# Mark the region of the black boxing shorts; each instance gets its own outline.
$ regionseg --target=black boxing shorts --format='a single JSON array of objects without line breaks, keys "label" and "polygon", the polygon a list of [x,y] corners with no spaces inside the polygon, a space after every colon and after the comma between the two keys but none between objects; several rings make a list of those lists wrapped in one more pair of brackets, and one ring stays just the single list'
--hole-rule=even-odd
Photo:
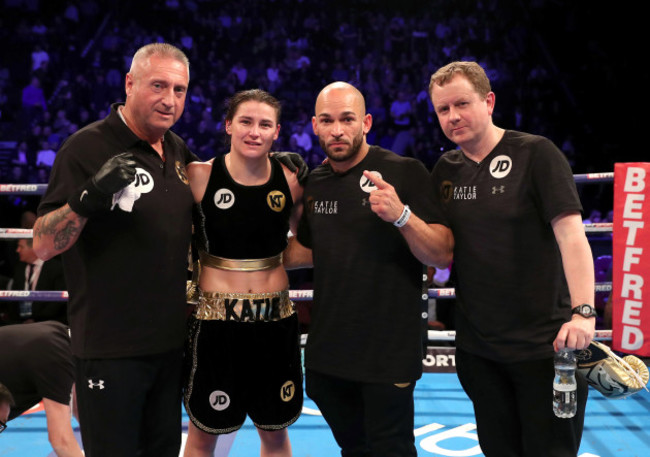
[{"label": "black boxing shorts", "polygon": [[191,319],[187,352],[187,366],[184,384],[184,404],[189,417],[196,427],[210,434],[227,434],[242,427],[247,414],[258,428],[271,431],[286,428],[298,419],[302,409],[303,396],[301,352],[300,348],[298,318],[288,297],[288,290],[266,294],[219,294],[202,292],[196,312]]}]

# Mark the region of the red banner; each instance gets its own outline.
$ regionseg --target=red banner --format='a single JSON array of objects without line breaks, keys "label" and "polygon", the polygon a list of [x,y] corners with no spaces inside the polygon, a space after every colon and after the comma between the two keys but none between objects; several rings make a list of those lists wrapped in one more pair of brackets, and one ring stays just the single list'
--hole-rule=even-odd
[{"label": "red banner", "polygon": [[616,163],[614,173],[613,263],[612,294],[612,341],[614,350],[646,357],[650,356],[650,163]]}]

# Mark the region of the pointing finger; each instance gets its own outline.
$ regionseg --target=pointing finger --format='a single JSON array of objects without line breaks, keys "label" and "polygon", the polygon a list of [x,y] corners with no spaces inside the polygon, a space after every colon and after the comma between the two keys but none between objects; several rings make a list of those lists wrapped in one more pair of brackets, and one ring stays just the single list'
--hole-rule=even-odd
[{"label": "pointing finger", "polygon": [[369,180],[379,189],[383,189],[388,188],[389,184],[376,174],[367,170],[364,170],[363,175]]}]

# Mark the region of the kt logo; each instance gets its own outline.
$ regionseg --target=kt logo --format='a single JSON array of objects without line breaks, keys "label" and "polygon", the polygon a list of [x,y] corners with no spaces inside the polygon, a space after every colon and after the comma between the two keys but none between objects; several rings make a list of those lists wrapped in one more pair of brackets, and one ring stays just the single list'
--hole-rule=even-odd
[{"label": "kt logo", "polygon": [[288,402],[289,401],[294,397],[295,391],[295,387],[294,383],[290,380],[286,382],[285,382],[281,388],[281,398],[284,402]]},{"label": "kt logo", "polygon": [[286,199],[285,195],[280,191],[275,190],[270,192],[267,196],[267,203],[270,209],[276,212],[280,212],[285,208]]},{"label": "kt logo", "polygon": [[452,191],[452,182],[450,181],[443,181],[440,188],[441,197],[442,201],[446,203],[450,201],[452,197],[453,192]]},{"label": "kt logo", "polygon": [[506,177],[510,172],[512,168],[512,160],[509,156],[503,155],[499,155],[492,160],[489,167],[490,173],[494,178],[500,179]]}]

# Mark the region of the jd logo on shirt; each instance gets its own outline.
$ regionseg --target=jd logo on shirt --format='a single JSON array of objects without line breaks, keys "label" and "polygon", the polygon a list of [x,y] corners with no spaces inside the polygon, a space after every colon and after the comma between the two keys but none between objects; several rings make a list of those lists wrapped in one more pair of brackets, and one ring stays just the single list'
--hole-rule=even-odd
[{"label": "jd logo on shirt", "polygon": [[[364,192],[369,193],[373,192],[373,191],[377,190],[377,188],[369,179],[362,175],[360,179],[360,187]],[[370,172],[378,177],[382,179],[382,175],[377,171],[372,171]]]},{"label": "jd logo on shirt", "polygon": [[133,183],[136,191],[142,194],[151,192],[153,188],[154,184],[153,179],[150,173],[144,169],[136,166],[136,173],[135,180]]},{"label": "jd logo on shirt", "polygon": [[508,175],[511,170],[512,166],[512,159],[505,155],[499,155],[492,160],[489,167],[490,173],[493,177],[499,179],[503,178]]},{"label": "jd logo on shirt", "polygon": [[222,188],[217,191],[214,196],[214,202],[217,207],[223,210],[228,209],[233,206],[235,200],[233,192],[228,189]]}]

